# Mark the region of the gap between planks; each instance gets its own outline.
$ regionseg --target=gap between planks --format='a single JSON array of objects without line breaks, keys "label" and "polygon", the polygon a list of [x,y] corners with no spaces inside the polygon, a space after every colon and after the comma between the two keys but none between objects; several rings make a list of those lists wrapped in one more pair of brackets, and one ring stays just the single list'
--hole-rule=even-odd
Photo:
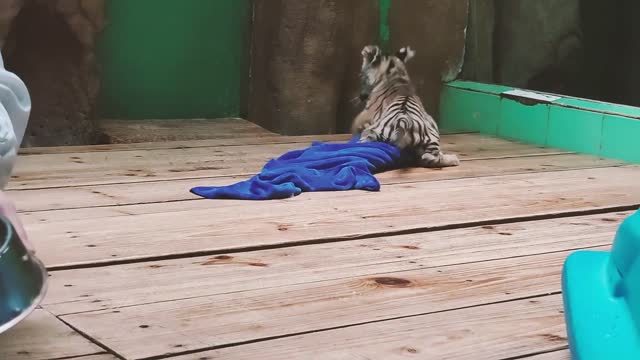
[{"label": "gap between planks", "polygon": [[571,360],[571,354],[568,347],[564,347],[564,348],[560,350],[547,352],[530,356],[512,357],[501,359],[504,360],[521,360],[519,359],[526,360]]},{"label": "gap between planks", "polygon": [[317,333],[306,334],[263,342],[257,342],[171,358],[177,360],[198,359],[202,360],[225,359],[247,359],[258,358],[262,360],[297,359],[311,360],[356,358],[398,360],[412,357],[430,359],[491,360],[556,350],[566,347],[561,298],[558,294],[534,299],[494,304],[449,312],[445,312],[381,322]]},{"label": "gap between planks", "polygon": [[[281,155],[287,151],[301,149],[299,144],[276,144],[260,146],[246,146],[206,148],[195,148],[172,150],[163,149],[138,151],[67,154],[35,155],[19,158],[8,190],[67,187],[72,186],[121,183],[130,183],[153,180],[182,179],[238,175],[246,175],[258,172],[268,160]],[[476,135],[466,134],[464,135],[452,135],[442,140],[449,151],[457,153],[463,158],[473,158],[510,157],[523,155],[568,153],[553,149],[543,148]]]},{"label": "gap between planks", "polygon": [[36,309],[31,315],[13,328],[0,336],[0,358],[4,360],[28,360],[65,359],[78,358],[103,352],[101,348],[90,342],[47,311],[42,309]]},{"label": "gap between planks", "polygon": [[307,333],[326,331],[378,322],[442,312],[452,312],[479,306],[528,299],[535,305],[535,298],[558,292],[561,263],[570,252],[558,253],[426,269],[410,270],[388,273],[374,273],[359,277],[289,286],[283,289],[274,288],[167,302],[63,316],[64,320],[125,357],[138,359],[205,349],[211,347],[224,347]]},{"label": "gap between planks", "polygon": [[[269,325],[263,322],[285,322],[291,317],[309,316],[311,319],[293,319],[297,327],[322,318],[322,314],[335,314],[338,310],[345,314],[329,321],[348,321],[357,313],[370,320],[384,312],[393,318],[414,316],[408,312],[424,306],[429,312],[448,310],[448,306],[461,307],[479,306],[479,303],[511,301],[558,291],[561,264],[572,249],[597,246],[599,250],[607,250],[618,224],[628,213],[605,218],[599,216],[572,218],[446,232],[423,239],[417,236],[395,237],[374,242],[352,242],[337,248],[316,246],[265,253],[153,263],[92,270],[54,272],[51,279],[51,298],[47,301],[55,301],[55,297],[68,297],[70,292],[80,296],[64,305],[69,309],[85,306],[96,308],[107,307],[108,310],[62,317],[74,326],[128,358],[143,358],[150,354],[129,353],[129,350],[116,343],[120,339],[115,333],[127,333],[127,337],[152,345],[144,346],[146,352],[151,347],[160,354],[189,351],[188,339],[200,347],[205,342],[201,337],[211,336],[218,343],[224,336],[233,336],[229,331],[235,327],[245,327],[250,335],[262,334],[264,331],[293,331],[291,326]],[[192,293],[192,290],[212,291],[228,288],[234,292],[203,297],[141,304],[115,303],[138,298],[138,301],[157,301],[163,296]],[[114,301],[105,298],[102,294],[86,298],[82,295],[110,286],[120,294],[110,294]],[[275,284],[273,279],[261,277],[260,273],[276,271],[283,288],[266,287]],[[228,286],[254,286],[254,290],[231,289]],[[211,335],[210,331],[223,331],[232,335]],[[262,341],[285,333],[245,341]],[[292,279],[306,279],[307,283],[291,284]],[[333,331],[333,327],[353,326],[354,324],[329,326],[326,331]],[[540,252],[564,249],[561,252],[539,254]],[[331,264],[322,264],[333,253]],[[472,263],[454,264],[457,261],[476,261]],[[388,304],[403,303],[402,309]],[[318,332],[320,324],[308,332]],[[44,305],[51,311],[56,305]],[[211,329],[197,324],[210,324]],[[181,329],[177,334],[168,329]],[[298,259],[304,254],[306,263]],[[193,316],[195,323],[184,316]],[[359,294],[353,299],[353,289]]]},{"label": "gap between planks", "polygon": [[[219,347],[299,334],[331,330],[377,322],[444,312],[449,312],[455,317],[455,311],[485,305],[535,298],[559,292],[562,263],[571,252],[563,252],[425,269],[418,265],[413,269],[400,271],[384,272],[384,268],[362,276],[241,292],[136,306],[63,316],[63,320],[127,358],[140,359],[213,347]],[[608,246],[597,250],[609,250]]]},{"label": "gap between planks", "polygon": [[[194,186],[222,186],[245,180],[248,177],[238,176],[236,177],[222,177],[182,180],[168,180],[138,183],[96,185],[90,186],[79,186],[51,189],[12,190],[8,192],[21,212],[31,212],[55,210],[64,210],[85,208],[173,202],[200,199],[187,191]],[[574,154],[561,154],[563,155],[525,156],[516,158],[482,159],[466,161],[463,166],[444,170],[422,169],[417,168],[385,172],[375,175],[383,186],[428,181],[437,181],[466,178],[582,169],[622,165],[622,162]]]},{"label": "gap between planks", "polygon": [[334,244],[330,243],[247,253],[231,253],[209,257],[187,258],[86,269],[53,271],[50,278],[49,293],[43,304],[50,312],[59,315],[151,303],[276,287],[307,282],[334,280],[382,271],[399,271],[421,267],[430,268],[564,251],[610,245],[619,224],[631,213],[620,213],[544,220],[452,230],[429,233],[367,239]]},{"label": "gap between planks", "polygon": [[[635,180],[640,173],[640,167],[616,167],[557,172],[541,173],[534,177],[527,175],[513,175],[386,186],[386,191],[379,193],[348,192],[337,195],[302,194],[295,199],[267,202],[220,201],[216,207],[205,201],[137,205],[113,208],[94,208],[65,211],[41,212],[25,217],[27,228],[48,267],[90,266],[118,261],[139,261],[156,257],[182,256],[326,241],[333,241],[459,227],[498,222],[618,210],[634,210],[640,203],[640,191]],[[438,204],[435,212],[429,204]]]},{"label": "gap between planks", "polygon": [[152,150],[164,149],[169,150],[176,150],[198,148],[231,147],[236,146],[286,144],[299,143],[310,143],[314,141],[333,142],[346,141],[350,139],[351,135],[339,134],[335,135],[292,136],[290,136],[248,137],[244,137],[224,139],[196,140],[187,140],[137,143],[76,146],[42,147],[28,148],[20,148],[19,156],[45,155],[58,154],[77,154],[91,152],[106,152],[129,151]]},{"label": "gap between planks", "polygon": [[[172,150],[207,147],[259,145],[276,144],[303,143],[309,144],[316,141],[325,142],[341,142],[351,140],[352,134],[299,135],[301,136],[286,136],[275,134],[268,136],[254,137],[245,137],[242,133],[240,137],[217,139],[193,140],[181,140],[148,142],[93,145],[67,146],[45,147],[21,148],[19,152],[19,156],[58,154],[82,153],[89,152],[105,152],[126,151],[147,150],[168,149]],[[458,131],[460,132],[443,132],[441,136],[445,137],[454,135],[475,134],[479,134],[476,132]]]}]

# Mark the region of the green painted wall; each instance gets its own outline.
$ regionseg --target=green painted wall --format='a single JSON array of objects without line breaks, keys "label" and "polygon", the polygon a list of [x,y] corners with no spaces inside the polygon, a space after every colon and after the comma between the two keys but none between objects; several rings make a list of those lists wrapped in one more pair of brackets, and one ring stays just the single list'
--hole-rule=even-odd
[{"label": "green painted wall", "polygon": [[389,51],[390,32],[389,15],[392,0],[379,0],[379,37],[380,45],[384,51]]},{"label": "green painted wall", "polygon": [[109,0],[107,7],[108,24],[99,43],[99,60],[102,66],[102,84],[98,108],[101,116],[109,118],[134,119],[163,118],[209,118],[243,116],[245,112],[248,82],[251,20],[251,0]]},{"label": "green painted wall", "polygon": [[534,144],[545,147],[555,148],[640,164],[640,112],[639,108],[561,96],[553,101],[537,103],[524,103],[505,97],[503,93],[513,89],[508,87],[461,81],[454,81],[445,86],[441,100],[441,127],[443,132],[471,131]]}]

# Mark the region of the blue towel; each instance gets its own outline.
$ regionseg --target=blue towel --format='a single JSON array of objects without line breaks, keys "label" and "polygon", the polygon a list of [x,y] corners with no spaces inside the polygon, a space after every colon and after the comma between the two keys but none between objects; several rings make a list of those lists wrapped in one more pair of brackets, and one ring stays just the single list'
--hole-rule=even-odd
[{"label": "blue towel", "polygon": [[193,194],[210,199],[231,199],[254,200],[280,199],[296,196],[303,192],[358,190],[376,191],[380,190],[380,184],[373,174],[403,166],[405,156],[399,149],[391,145],[380,142],[358,143],[358,135],[346,143],[335,144],[315,142],[308,148],[289,152],[276,159],[269,160],[260,173],[248,180],[227,186],[217,187],[197,187],[190,189]]}]

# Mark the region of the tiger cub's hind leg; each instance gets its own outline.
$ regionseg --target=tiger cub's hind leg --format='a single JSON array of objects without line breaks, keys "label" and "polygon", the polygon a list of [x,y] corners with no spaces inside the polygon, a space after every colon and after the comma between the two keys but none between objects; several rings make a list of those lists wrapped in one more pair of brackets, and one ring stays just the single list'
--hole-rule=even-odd
[{"label": "tiger cub's hind leg", "polygon": [[360,143],[369,142],[375,142],[379,141],[379,137],[377,133],[375,131],[371,130],[371,126],[362,131],[359,141]]},{"label": "tiger cub's hind leg", "polygon": [[373,120],[373,114],[369,109],[365,109],[360,112],[352,122],[351,131],[353,135],[359,134],[363,132],[363,130],[370,126]]},{"label": "tiger cub's hind leg", "polygon": [[446,154],[442,152],[438,149],[433,149],[429,150],[425,149],[425,150],[418,154],[418,161],[421,166],[429,168],[439,168],[459,166],[460,162],[458,157],[454,154]]}]

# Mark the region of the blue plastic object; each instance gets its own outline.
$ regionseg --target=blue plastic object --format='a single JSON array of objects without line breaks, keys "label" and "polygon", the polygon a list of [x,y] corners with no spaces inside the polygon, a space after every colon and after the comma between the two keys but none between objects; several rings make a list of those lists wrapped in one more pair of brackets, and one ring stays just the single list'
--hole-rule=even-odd
[{"label": "blue plastic object", "polygon": [[626,219],[618,229],[611,252],[579,251],[570,255],[565,262],[563,272],[562,287],[569,345],[573,360],[640,360],[640,210]]}]

